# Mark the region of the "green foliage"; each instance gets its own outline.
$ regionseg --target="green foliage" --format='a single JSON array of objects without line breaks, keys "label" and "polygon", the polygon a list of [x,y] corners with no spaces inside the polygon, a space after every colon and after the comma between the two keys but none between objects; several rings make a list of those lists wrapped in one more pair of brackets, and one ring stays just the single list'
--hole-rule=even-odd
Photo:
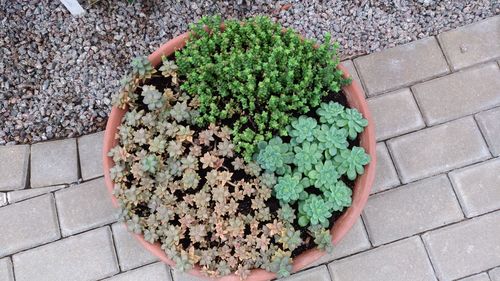
[{"label": "green foliage", "polygon": [[276,272],[278,278],[286,277],[289,276],[292,270],[292,260],[289,254],[286,253],[280,250],[275,253],[271,259],[271,261],[270,265],[268,269],[273,272]]},{"label": "green foliage", "polygon": [[337,126],[346,128],[348,130],[348,134],[350,139],[355,139],[358,133],[361,133],[368,124],[368,120],[364,119],[360,112],[355,109],[347,108],[341,115],[342,118],[336,121]]},{"label": "green foliage", "polygon": [[330,230],[329,229],[325,229],[319,226],[320,225],[314,225],[316,226],[312,226],[308,229],[312,232],[312,236],[314,237],[314,241],[318,248],[325,251],[329,253],[333,253],[333,247],[332,238],[330,234]]},{"label": "green foliage", "polygon": [[148,86],[146,85],[142,87],[142,91],[141,95],[143,96],[143,103],[147,105],[149,110],[153,110],[158,109],[162,107],[164,103],[164,101],[162,98],[162,94],[157,90],[155,86]]},{"label": "green foliage", "polygon": [[325,201],[321,196],[310,194],[307,199],[299,203],[299,223],[301,226],[305,226],[308,224],[315,225],[319,224],[324,227],[328,227],[329,223],[328,219],[332,216],[332,205],[329,201]]},{"label": "green foliage", "polygon": [[279,237],[278,241],[287,249],[291,250],[291,251],[295,250],[298,246],[302,244],[302,240],[300,236],[301,234],[299,230],[295,231],[288,229],[284,231],[279,236]]},{"label": "green foliage", "polygon": [[322,155],[322,152],[319,147],[317,143],[304,142],[301,146],[295,146],[294,149],[295,154],[293,163],[296,165],[299,172],[306,172],[311,170],[314,164],[318,163],[321,159]]},{"label": "green foliage", "polygon": [[280,137],[275,137],[267,142],[260,142],[258,146],[259,148],[259,152],[256,157],[256,161],[262,168],[268,172],[275,172],[279,175],[283,175],[290,166],[286,165],[292,163],[294,157],[293,153],[289,148],[289,144],[284,143]]},{"label": "green foliage", "polygon": [[335,124],[336,122],[344,111],[346,109],[341,104],[331,101],[327,103],[322,103],[318,109],[316,111],[317,115],[321,116],[320,117],[320,122],[326,124]]},{"label": "green foliage", "polygon": [[336,155],[339,150],[344,150],[348,147],[347,136],[347,131],[344,129],[338,129],[335,125],[330,126],[323,124],[320,129],[315,131],[317,140],[320,142],[320,146],[325,152],[325,156],[332,157]]},{"label": "green foliage", "polygon": [[305,188],[309,186],[309,178],[302,178],[301,174],[297,173],[293,175],[288,174],[278,178],[278,183],[274,186],[274,190],[276,194],[276,198],[280,200],[284,203],[292,203],[300,198],[300,194],[302,193]]},{"label": "green foliage", "polygon": [[152,74],[156,72],[156,70],[155,70],[146,56],[142,56],[140,57],[134,58],[131,63],[132,69],[132,74],[137,75],[141,77],[148,78],[150,78]]},{"label": "green foliage", "polygon": [[153,174],[155,173],[158,164],[157,157],[154,155],[149,155],[142,160],[142,167],[143,171],[149,172]]},{"label": "green foliage", "polygon": [[338,181],[334,184],[330,185],[324,187],[324,195],[326,200],[332,204],[332,210],[337,211],[342,211],[345,207],[349,207],[352,202],[352,191],[343,181]]},{"label": "green foliage", "polygon": [[241,22],[237,20],[225,20],[225,30],[220,27],[221,21],[219,17],[205,17],[198,23],[191,26],[192,36],[184,48],[175,54],[179,72],[187,77],[181,88],[191,95],[199,97],[201,114],[197,120],[199,124],[206,124],[220,120],[234,120],[234,136],[235,150],[242,153],[246,161],[250,161],[260,141],[271,139],[273,135],[287,135],[286,127],[290,122],[293,114],[297,112],[306,113],[320,104],[321,98],[329,92],[338,92],[341,86],[350,81],[342,78],[342,72],[337,69],[338,61],[336,53],[337,46],[330,43],[330,35],[325,36],[325,42],[315,49],[313,40],[302,39],[300,35],[290,30],[284,31],[282,27],[265,17],[255,17]]},{"label": "green foliage", "polygon": [[[165,57],[156,71],[146,57],[133,59],[131,73],[123,81],[123,88],[113,101],[115,105],[127,110],[117,134],[119,144],[108,153],[116,165],[109,171],[115,186],[113,193],[121,206],[123,218],[131,231],[141,235],[150,243],[161,243],[162,248],[181,270],[188,270],[198,263],[205,274],[214,277],[234,272],[244,279],[252,268],[260,267],[276,272],[280,278],[288,276],[292,269],[292,252],[313,239],[320,249],[332,249],[331,237],[327,229],[333,213],[351,205],[352,190],[342,181],[346,177],[353,180],[370,160],[362,148],[354,147],[347,140],[355,138],[367,124],[359,112],[334,102],[321,103],[325,95],[337,93],[347,81],[337,69],[336,46],[330,44],[330,37],[326,35],[326,42],[315,48],[315,43],[262,17],[252,18],[241,23],[235,20],[226,20],[224,32],[220,27],[220,18],[210,17],[191,27],[192,35],[185,48],[177,52],[175,63]],[[310,230],[305,234],[293,226],[297,223]],[[270,203],[278,199],[282,207],[275,209]]]},{"label": "green foliage", "polygon": [[353,147],[351,151],[349,149],[341,151],[341,153],[334,158],[335,162],[339,164],[337,171],[341,174],[346,174],[350,180],[355,180],[356,176],[364,173],[364,166],[370,162],[370,155],[366,154],[364,148],[360,147]]},{"label": "green foliage", "polygon": [[339,175],[337,171],[337,168],[331,160],[325,160],[327,161],[316,163],[315,168],[308,173],[308,177],[312,180],[312,184],[319,189],[325,188],[336,183],[338,181]]},{"label": "green foliage", "polygon": [[[267,267],[274,263],[277,273],[284,276],[291,270],[291,252],[302,244],[301,233],[294,228],[295,210],[289,206],[271,211],[269,207],[273,189],[278,181],[275,172],[288,173],[294,156],[288,144],[283,143],[281,139],[271,139],[261,156],[273,172],[264,171],[257,162],[246,163],[236,152],[231,129],[218,123],[200,127],[196,122],[200,101],[196,98],[182,93],[178,86],[183,80],[177,74],[175,65],[163,57],[163,65],[159,67],[161,74],[154,74],[154,80],[148,80],[147,75],[153,75],[146,62],[134,61],[136,71],[126,83],[115,104],[127,110],[117,134],[119,143],[107,153],[116,164],[109,171],[115,186],[113,193],[122,209],[122,216],[129,230],[144,235],[144,239],[150,243],[161,243],[161,247],[180,270],[188,270],[198,263],[206,275],[214,277],[235,272],[243,279],[249,274],[249,270],[258,267]],[[165,88],[162,93],[149,82],[164,78]],[[285,186],[286,180],[279,180],[285,189],[296,190]],[[299,183],[305,186],[307,179],[300,178]]]},{"label": "green foliage", "polygon": [[294,138],[297,143],[301,143],[305,141],[309,141],[310,142],[314,140],[314,132],[317,125],[317,121],[310,117],[300,116],[298,119],[291,122],[291,128],[289,131],[289,135]]},{"label": "green foliage", "polygon": [[285,203],[281,203],[281,208],[278,212],[278,216],[284,221],[291,223],[295,220],[296,216],[295,214],[295,210],[289,205]]}]

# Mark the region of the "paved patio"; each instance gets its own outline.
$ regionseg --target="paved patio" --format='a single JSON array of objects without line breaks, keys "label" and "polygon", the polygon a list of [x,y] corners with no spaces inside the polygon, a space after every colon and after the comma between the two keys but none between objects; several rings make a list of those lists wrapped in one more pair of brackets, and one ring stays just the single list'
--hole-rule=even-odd
[{"label": "paved patio", "polygon": [[[333,253],[302,272],[293,275],[286,281],[364,281],[441,280],[500,281],[500,60],[500,15],[440,35],[344,62],[364,88],[376,123],[378,164],[376,182],[363,215]],[[158,280],[193,281],[199,280],[180,273],[159,262],[136,243],[121,224],[116,223],[118,212],[112,208],[103,182],[100,150],[103,132],[78,138],[27,145],[0,146],[0,281]]]}]

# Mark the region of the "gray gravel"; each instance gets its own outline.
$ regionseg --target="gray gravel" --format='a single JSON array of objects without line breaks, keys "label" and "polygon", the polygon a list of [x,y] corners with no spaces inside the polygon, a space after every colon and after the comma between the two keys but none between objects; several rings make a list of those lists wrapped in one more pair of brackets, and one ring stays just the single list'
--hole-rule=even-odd
[{"label": "gray gravel", "polygon": [[[74,137],[103,129],[110,106],[110,95],[118,90],[118,79],[126,72],[131,57],[152,52],[163,42],[187,30],[188,24],[205,14],[221,14],[226,17],[240,18],[257,14],[271,15],[285,26],[295,28],[309,38],[322,38],[323,32],[330,31],[342,47],[342,57],[347,58],[365,54],[387,48],[432,35],[500,13],[499,0],[442,1],[436,0],[408,0],[276,1],[267,0],[183,1],[138,0],[133,4],[127,4],[126,0],[112,1],[102,0],[91,6],[85,5],[87,13],[80,17],[72,17],[57,0],[0,0],[0,144],[30,143],[57,138]],[[283,5],[292,4],[288,10],[279,10]]]}]

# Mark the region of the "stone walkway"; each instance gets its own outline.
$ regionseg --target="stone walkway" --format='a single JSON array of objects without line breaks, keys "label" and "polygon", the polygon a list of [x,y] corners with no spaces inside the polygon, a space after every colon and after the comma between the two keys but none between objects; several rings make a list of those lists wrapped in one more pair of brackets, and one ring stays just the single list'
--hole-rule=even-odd
[{"label": "stone walkway", "polygon": [[[344,62],[364,87],[377,127],[377,175],[372,194],[361,218],[333,253],[304,271],[291,276],[287,281],[362,281],[451,280],[500,281],[500,60],[500,15],[475,24],[374,54]],[[170,269],[141,248],[117,220],[117,211],[112,208],[103,182],[100,150],[103,134],[98,133],[79,138],[28,145],[0,146],[0,281],[156,280],[195,281],[199,280]]]}]

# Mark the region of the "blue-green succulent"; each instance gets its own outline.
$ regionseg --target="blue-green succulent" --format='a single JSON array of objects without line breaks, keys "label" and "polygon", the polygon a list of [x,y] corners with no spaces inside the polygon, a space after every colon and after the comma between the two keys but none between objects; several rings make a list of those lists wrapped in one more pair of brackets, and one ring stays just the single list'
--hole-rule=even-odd
[{"label": "blue-green succulent", "polygon": [[311,184],[312,184],[317,188],[321,190],[325,187],[326,189],[330,185],[335,184],[338,180],[340,176],[337,171],[337,168],[333,161],[329,160],[325,160],[327,161],[317,163],[313,170],[309,171],[308,176],[311,180]]},{"label": "blue-green succulent", "polygon": [[320,148],[317,143],[303,142],[301,146],[297,146],[293,147],[295,154],[293,163],[296,165],[299,172],[307,172],[311,170],[314,164],[318,163],[322,158],[322,154]]},{"label": "blue-green succulent", "polygon": [[256,157],[256,161],[262,168],[268,172],[275,172],[279,175],[283,174],[291,168],[287,164],[293,163],[294,154],[290,149],[289,144],[284,143],[280,137],[275,137],[267,142],[263,141],[258,144],[259,151]]},{"label": "blue-green succulent", "polygon": [[340,118],[336,121],[336,125],[347,129],[349,138],[354,140],[359,132],[360,134],[368,124],[368,122],[361,114],[358,110],[352,108],[348,108],[342,113]]},{"label": "blue-green succulent", "polygon": [[335,124],[339,117],[344,111],[345,107],[340,104],[332,101],[328,103],[321,103],[320,107],[316,110],[316,112],[320,117],[320,122],[322,123],[331,124]]},{"label": "blue-green succulent", "polygon": [[316,225],[320,224],[324,227],[328,227],[329,223],[329,219],[332,215],[332,204],[328,201],[325,200],[320,196],[314,194],[310,194],[308,198],[303,201],[299,202],[299,225],[303,226],[312,225]]},{"label": "blue-green succulent", "polygon": [[335,184],[323,187],[324,192],[323,192],[325,199],[329,201],[332,205],[332,211],[342,211],[345,207],[349,207],[352,202],[352,190],[342,181],[337,181]]},{"label": "blue-green succulent", "polygon": [[320,143],[320,147],[325,151],[325,157],[333,157],[341,150],[347,149],[348,145],[347,138],[347,131],[344,129],[339,129],[334,125],[330,126],[323,124],[315,133],[317,139]]},{"label": "blue-green succulent", "polygon": [[317,125],[317,121],[313,118],[304,116],[300,116],[299,118],[291,122],[291,126],[289,129],[289,134],[297,144],[306,141],[312,142],[314,139],[314,131]]},{"label": "blue-green succulent", "polygon": [[309,178],[302,178],[302,175],[299,173],[292,174],[294,175],[287,174],[278,178],[278,183],[274,186],[274,190],[276,194],[276,198],[285,203],[292,203],[299,199],[305,188],[309,186]]},{"label": "blue-green succulent", "polygon": [[364,173],[364,166],[370,162],[370,156],[365,152],[364,148],[354,146],[351,151],[348,149],[341,151],[341,153],[334,157],[334,161],[339,164],[337,170],[340,175],[346,174],[350,180],[355,180],[357,175],[360,175]]}]

